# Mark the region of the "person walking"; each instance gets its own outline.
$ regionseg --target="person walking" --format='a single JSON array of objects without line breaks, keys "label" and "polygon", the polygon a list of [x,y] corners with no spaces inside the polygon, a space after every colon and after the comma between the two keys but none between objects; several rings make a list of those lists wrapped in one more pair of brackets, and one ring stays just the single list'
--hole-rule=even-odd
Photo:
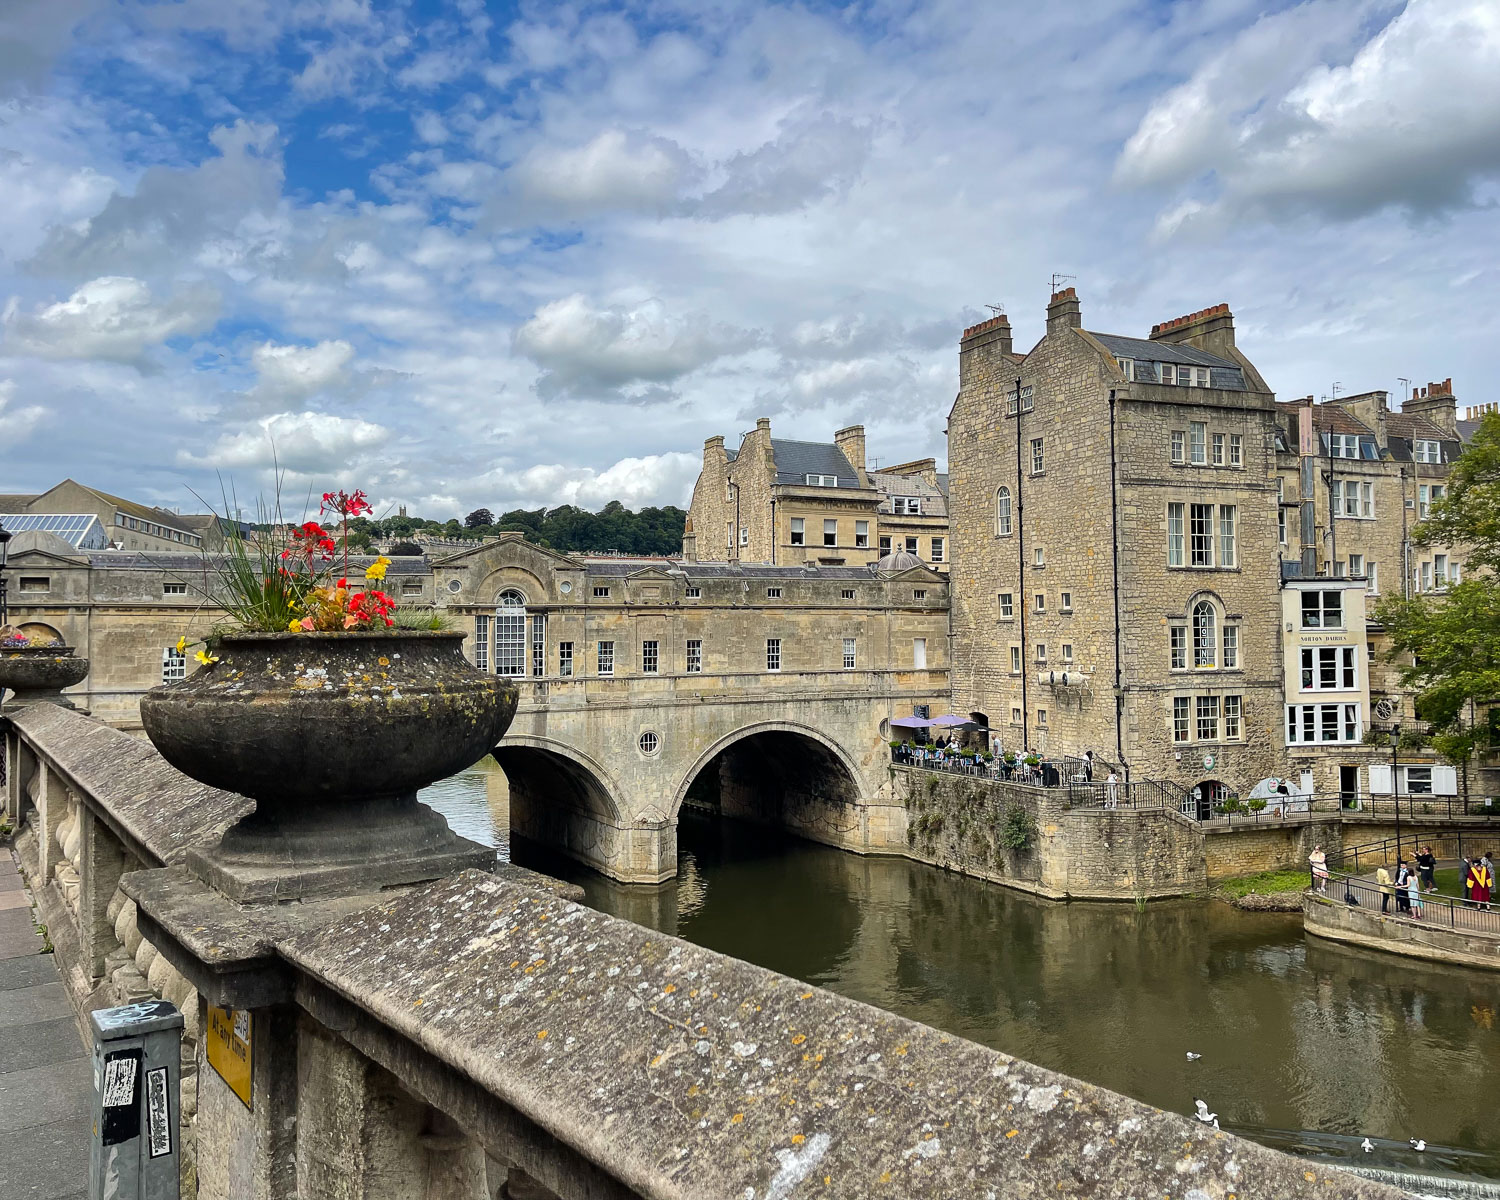
[{"label": "person walking", "polygon": [[1326,861],[1326,855],[1321,844],[1317,844],[1307,859],[1311,866],[1315,889],[1322,894],[1327,894],[1328,872]]},{"label": "person walking", "polygon": [[1422,848],[1416,856],[1416,861],[1423,889],[1430,893],[1436,891],[1435,881],[1436,857],[1430,844]]},{"label": "person walking", "polygon": [[1487,864],[1487,856],[1473,860],[1470,865],[1468,878],[1469,888],[1469,897],[1476,905],[1488,910],[1494,883],[1494,875],[1492,870]]},{"label": "person walking", "polygon": [[1388,913],[1390,900],[1393,890],[1390,873],[1382,866],[1376,870],[1376,880],[1381,896],[1383,914]]},{"label": "person walking", "polygon": [[1414,874],[1403,857],[1398,860],[1398,867],[1395,881],[1398,915],[1409,914],[1411,910],[1409,886]]}]

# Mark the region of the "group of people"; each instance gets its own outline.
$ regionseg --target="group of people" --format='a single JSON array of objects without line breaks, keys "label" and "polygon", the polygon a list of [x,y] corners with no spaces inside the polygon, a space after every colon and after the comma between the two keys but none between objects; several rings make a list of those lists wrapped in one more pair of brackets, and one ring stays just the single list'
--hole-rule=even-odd
[{"label": "group of people", "polygon": [[[1421,920],[1423,910],[1422,895],[1436,892],[1437,858],[1431,844],[1421,847],[1411,863],[1403,856],[1399,857],[1394,875],[1383,865],[1375,871],[1376,884],[1381,896],[1381,911],[1389,913],[1390,901],[1394,897],[1398,914]],[[1495,886],[1495,869],[1491,850],[1474,857],[1461,859],[1460,879],[1464,899],[1488,911]],[[1329,876],[1325,851],[1320,843],[1309,856],[1315,889],[1326,895]]]}]

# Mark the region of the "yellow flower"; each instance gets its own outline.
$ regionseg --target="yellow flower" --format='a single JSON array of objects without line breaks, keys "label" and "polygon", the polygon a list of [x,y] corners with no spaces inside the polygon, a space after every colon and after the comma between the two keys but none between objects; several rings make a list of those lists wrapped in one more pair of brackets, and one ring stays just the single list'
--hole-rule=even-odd
[{"label": "yellow flower", "polygon": [[364,574],[367,580],[376,581],[383,581],[391,560],[383,555],[378,557],[374,563],[367,567]]},{"label": "yellow flower", "polygon": [[180,637],[175,646],[176,652],[180,655],[184,654],[189,643],[185,635]]},{"label": "yellow flower", "polygon": [[200,650],[195,654],[196,661],[205,666],[212,665],[219,661],[218,657],[210,654],[204,650]]},{"label": "yellow flower", "polygon": [[302,632],[302,626],[299,620],[294,619],[289,622],[288,631],[293,632]]}]

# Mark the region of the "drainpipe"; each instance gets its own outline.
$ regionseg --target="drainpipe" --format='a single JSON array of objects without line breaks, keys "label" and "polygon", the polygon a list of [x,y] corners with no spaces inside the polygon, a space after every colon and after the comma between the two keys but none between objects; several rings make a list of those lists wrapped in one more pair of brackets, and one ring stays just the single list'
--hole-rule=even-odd
[{"label": "drainpipe", "polygon": [[1123,686],[1121,640],[1121,610],[1117,462],[1116,390],[1111,388],[1108,394],[1110,421],[1110,442],[1113,593],[1114,627],[1116,746],[1117,759],[1125,772],[1125,783],[1129,782],[1130,772],[1123,750]]},{"label": "drainpipe", "polygon": [[1018,606],[1021,647],[1022,749],[1029,752],[1029,717],[1027,672],[1029,667],[1026,616],[1027,612],[1025,574],[1024,515],[1022,456],[1022,430],[1021,381],[1019,377],[1014,382],[1016,402],[1016,534],[1018,553],[1018,580],[1016,602]]},{"label": "drainpipe", "polygon": [[777,528],[775,513],[776,503],[773,495],[770,501],[771,552],[771,565],[777,565],[777,547],[779,536],[779,532]]},{"label": "drainpipe", "polygon": [[1412,593],[1412,568],[1406,503],[1407,499],[1407,472],[1403,466],[1400,470],[1402,501],[1401,509],[1402,521],[1401,560],[1400,565],[1403,580],[1402,599],[1410,600]]}]

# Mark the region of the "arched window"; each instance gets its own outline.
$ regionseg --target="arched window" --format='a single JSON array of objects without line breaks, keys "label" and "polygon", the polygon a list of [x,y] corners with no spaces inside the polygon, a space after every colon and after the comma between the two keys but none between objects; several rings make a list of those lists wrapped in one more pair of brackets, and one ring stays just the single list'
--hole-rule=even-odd
[{"label": "arched window", "polygon": [[1008,487],[1000,487],[996,495],[996,536],[1010,536],[1012,529],[1012,521],[1011,494]]},{"label": "arched window", "polygon": [[496,673],[505,676],[520,677],[526,674],[526,598],[518,591],[512,589],[504,592],[498,597],[495,621]]},{"label": "arched window", "polygon": [[1215,609],[1211,603],[1205,600],[1195,605],[1192,611],[1192,623],[1194,666],[1198,668],[1211,668],[1216,666],[1217,645]]}]

